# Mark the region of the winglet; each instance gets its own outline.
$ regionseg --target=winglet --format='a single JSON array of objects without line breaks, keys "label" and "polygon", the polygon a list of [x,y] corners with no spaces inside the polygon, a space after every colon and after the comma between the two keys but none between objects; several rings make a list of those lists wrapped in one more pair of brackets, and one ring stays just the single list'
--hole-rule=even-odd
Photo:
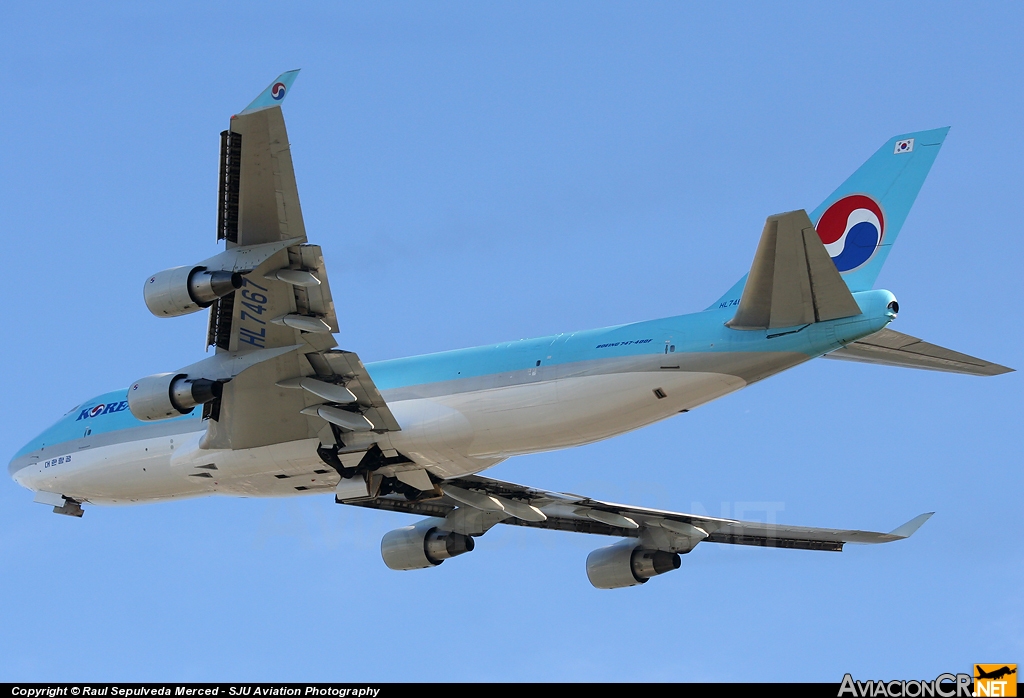
[{"label": "winglet", "polygon": [[250,113],[262,109],[278,105],[282,102],[300,70],[292,70],[282,74],[275,80],[255,99],[240,113],[240,115]]},{"label": "winglet", "polygon": [[909,537],[915,533],[935,512],[928,512],[920,515],[891,531],[889,535],[904,539]]}]

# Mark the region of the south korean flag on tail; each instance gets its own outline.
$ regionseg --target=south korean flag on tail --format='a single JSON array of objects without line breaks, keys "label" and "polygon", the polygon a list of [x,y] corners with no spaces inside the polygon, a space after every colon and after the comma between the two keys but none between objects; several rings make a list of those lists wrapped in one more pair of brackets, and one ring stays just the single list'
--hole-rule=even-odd
[{"label": "south korean flag on tail", "polygon": [[911,139],[900,140],[896,142],[894,149],[894,154],[909,153],[913,151],[914,145],[914,138],[909,138]]}]

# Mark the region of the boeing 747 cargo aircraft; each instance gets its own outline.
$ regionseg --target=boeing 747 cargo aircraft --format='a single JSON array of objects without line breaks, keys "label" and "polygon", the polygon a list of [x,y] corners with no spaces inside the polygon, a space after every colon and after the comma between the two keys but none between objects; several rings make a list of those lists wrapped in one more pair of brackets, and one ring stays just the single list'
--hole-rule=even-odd
[{"label": "boeing 747 cargo aircraft", "polygon": [[212,494],[257,497],[330,494],[341,504],[419,515],[423,520],[385,534],[380,548],[385,564],[396,570],[429,568],[474,549],[475,540],[498,523],[621,538],[591,553],[585,565],[591,584],[602,589],[637,585],[680,566],[680,557],[702,542],[837,551],[846,543],[884,543],[909,537],[931,514],[923,514],[888,533],[772,525],[631,506],[495,480],[479,474],[509,457],[590,443],[661,421],[818,357],[989,376],[1012,370],[887,329],[900,310],[894,294],[872,286],[948,133],[945,128],[899,135],[889,140],[810,214],[803,210],[768,215],[748,274],[703,312],[636,323],[366,364],[354,352],[337,347],[339,324],[321,248],[307,241],[281,107],[298,71],[285,72],[236,117],[221,135],[218,235],[226,249],[209,259],[153,274],[144,281],[144,300],[155,316],[171,318],[209,308],[208,344],[216,353],[171,372],[157,374],[80,404],[20,450],[9,464],[11,476],[57,513],[81,517],[84,505],[148,502]]}]

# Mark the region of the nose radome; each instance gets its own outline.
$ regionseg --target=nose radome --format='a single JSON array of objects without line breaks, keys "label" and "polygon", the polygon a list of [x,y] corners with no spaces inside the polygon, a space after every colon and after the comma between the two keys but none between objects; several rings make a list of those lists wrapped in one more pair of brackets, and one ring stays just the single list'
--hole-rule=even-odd
[{"label": "nose radome", "polygon": [[25,468],[15,469],[11,469],[9,466],[9,472],[13,480],[19,485],[24,486],[23,478],[22,474]]},{"label": "nose radome", "polygon": [[25,462],[23,458],[16,458],[9,463],[8,470],[9,474],[14,481],[18,484],[29,489],[32,489],[27,482],[27,478],[30,473],[29,463]]}]

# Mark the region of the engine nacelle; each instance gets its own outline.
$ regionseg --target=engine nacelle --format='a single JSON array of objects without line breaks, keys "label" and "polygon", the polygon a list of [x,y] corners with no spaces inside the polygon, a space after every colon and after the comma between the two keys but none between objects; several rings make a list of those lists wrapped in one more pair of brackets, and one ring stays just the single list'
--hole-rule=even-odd
[{"label": "engine nacelle", "polygon": [[190,413],[197,405],[207,403],[221,396],[222,382],[199,378],[191,378],[185,374],[163,373],[146,377],[135,382],[128,391],[129,408],[134,416],[140,420],[149,421],[165,419]]},{"label": "engine nacelle", "polygon": [[643,549],[635,540],[627,539],[615,545],[594,550],[588,557],[586,564],[588,577],[593,586],[602,589],[620,588],[642,584],[652,577],[679,568],[681,563],[679,554],[655,550]]},{"label": "engine nacelle", "polygon": [[414,525],[401,528],[388,532],[381,541],[381,554],[386,565],[393,570],[404,570],[421,569],[440,565],[444,560],[473,550],[475,545],[472,537],[453,532],[439,530],[436,525],[442,521],[438,519],[427,519]]},{"label": "engine nacelle", "polygon": [[201,266],[191,267],[183,266],[162,271],[148,278],[144,286],[144,294],[146,305],[155,316],[162,317],[173,317],[188,314],[209,306],[216,300],[242,287],[242,274],[225,271],[211,271]]}]

